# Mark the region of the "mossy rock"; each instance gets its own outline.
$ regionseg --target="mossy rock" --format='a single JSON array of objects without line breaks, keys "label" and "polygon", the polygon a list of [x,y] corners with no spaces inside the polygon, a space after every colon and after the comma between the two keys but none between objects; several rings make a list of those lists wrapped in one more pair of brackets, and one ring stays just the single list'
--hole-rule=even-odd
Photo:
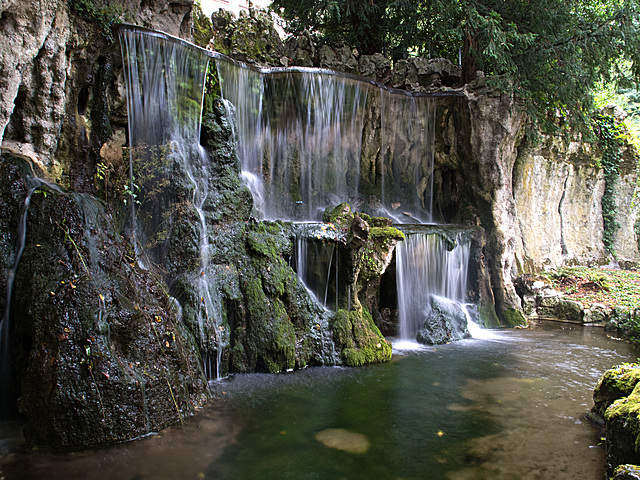
[{"label": "mossy rock", "polygon": [[606,438],[606,448],[607,464],[609,468],[628,463],[636,464],[640,463],[640,384],[636,384],[634,389],[629,396],[616,400],[606,409],[604,418],[607,433]]},{"label": "mossy rock", "polygon": [[271,259],[276,259],[286,252],[291,250],[292,247],[290,239],[286,236],[281,224],[277,222],[272,222],[264,221],[252,225],[247,228],[246,237],[248,247],[254,252]]},{"label": "mossy rock", "polygon": [[361,366],[367,364],[384,362],[390,360],[392,352],[391,344],[385,340],[377,326],[375,325],[371,316],[366,310],[360,311],[353,311],[337,310],[331,325],[334,333],[334,339],[336,346],[341,352],[342,360],[346,366]]},{"label": "mossy rock", "polygon": [[344,230],[348,230],[353,220],[354,215],[348,203],[342,203],[332,208],[328,207],[323,214],[323,222],[327,223],[331,223]]},{"label": "mossy rock", "polygon": [[502,312],[502,326],[509,327],[523,326],[527,324],[526,318],[521,310],[515,308],[509,307]]},{"label": "mossy rock", "polygon": [[640,466],[636,465],[628,464],[620,465],[615,469],[614,474],[610,478],[610,480],[640,480]]},{"label": "mossy rock", "polygon": [[373,240],[378,241],[385,241],[389,239],[400,241],[405,240],[405,236],[403,232],[394,227],[390,226],[375,226],[370,229],[369,235]]},{"label": "mossy rock", "polygon": [[623,364],[605,372],[600,379],[594,391],[594,405],[593,410],[602,417],[604,417],[606,409],[617,400],[631,395],[636,386],[640,381],[640,365],[636,364]]}]

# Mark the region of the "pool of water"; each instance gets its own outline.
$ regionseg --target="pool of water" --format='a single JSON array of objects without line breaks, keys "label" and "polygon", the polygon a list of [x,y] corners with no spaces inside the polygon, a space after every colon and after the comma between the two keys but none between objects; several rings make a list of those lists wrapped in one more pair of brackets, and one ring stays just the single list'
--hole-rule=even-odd
[{"label": "pool of water", "polygon": [[174,479],[510,479],[601,479],[604,475],[604,451],[600,444],[600,431],[584,417],[592,405],[592,390],[601,374],[613,365],[637,359],[638,348],[606,337],[600,329],[549,323],[527,330],[496,331],[486,339],[471,339],[442,346],[399,351],[390,363],[360,368],[313,368],[284,375],[238,375],[211,385],[216,398],[185,426],[165,429],[161,433],[122,445],[62,455],[33,452],[0,456],[0,477],[7,479]]}]

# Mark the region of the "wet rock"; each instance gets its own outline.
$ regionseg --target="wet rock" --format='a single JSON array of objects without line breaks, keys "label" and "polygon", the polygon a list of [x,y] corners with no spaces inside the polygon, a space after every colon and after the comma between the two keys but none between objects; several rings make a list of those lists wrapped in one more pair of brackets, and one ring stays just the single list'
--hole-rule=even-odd
[{"label": "wet rock", "polygon": [[452,341],[459,340],[471,337],[467,327],[467,318],[459,303],[442,297],[430,295],[430,304],[425,310],[425,318],[423,326],[418,332],[416,339],[419,343],[430,345],[435,345],[448,343]]},{"label": "wet rock", "polygon": [[640,367],[636,364],[624,364],[606,372],[599,381],[594,391],[594,412],[605,418],[606,439],[605,443],[607,468],[608,475],[613,475],[617,466],[625,464],[640,464],[640,454],[637,450],[636,446],[640,440],[638,434],[640,430]]},{"label": "wet rock", "polygon": [[[200,369],[192,335],[182,325],[175,310],[169,306],[166,288],[157,272],[140,268],[131,245],[118,233],[117,224],[101,202],[89,196],[64,192],[44,182],[32,194],[26,222],[25,245],[16,275],[12,299],[11,340],[16,362],[18,408],[25,421],[25,438],[30,445],[60,449],[79,448],[131,439],[186,418],[207,398],[207,385]],[[3,166],[14,160],[5,156]]]},{"label": "wet rock", "polygon": [[572,322],[582,322],[582,318],[583,314],[582,307],[580,303],[572,300],[564,299],[560,299],[557,304],[555,310],[555,316],[560,319]]},{"label": "wet rock", "polygon": [[600,325],[606,323],[610,317],[611,313],[611,309],[602,304],[596,303],[592,303],[589,308],[584,310],[583,315],[583,322],[586,324],[593,324]]},{"label": "wet rock", "polygon": [[391,344],[384,338],[366,309],[348,311],[338,309],[331,322],[331,326],[336,344],[345,365],[354,367],[372,363],[377,363],[389,361],[392,353]]},{"label": "wet rock", "polygon": [[610,480],[640,480],[640,466],[636,465],[626,464],[624,465],[620,465],[614,470],[613,474],[610,478]]}]

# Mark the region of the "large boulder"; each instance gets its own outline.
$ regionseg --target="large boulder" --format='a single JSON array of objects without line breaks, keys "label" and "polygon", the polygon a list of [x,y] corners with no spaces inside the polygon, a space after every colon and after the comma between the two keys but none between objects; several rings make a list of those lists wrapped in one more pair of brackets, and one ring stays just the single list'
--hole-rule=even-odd
[{"label": "large boulder", "polygon": [[460,303],[443,297],[431,295],[429,305],[425,310],[425,318],[423,326],[418,332],[416,339],[419,343],[430,345],[435,345],[448,343],[452,341],[459,340],[471,337],[467,325],[467,317]]}]

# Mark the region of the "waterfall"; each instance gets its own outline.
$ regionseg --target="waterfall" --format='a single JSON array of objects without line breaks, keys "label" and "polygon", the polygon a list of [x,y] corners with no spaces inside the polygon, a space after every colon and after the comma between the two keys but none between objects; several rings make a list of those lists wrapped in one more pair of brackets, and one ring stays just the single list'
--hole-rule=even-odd
[{"label": "waterfall", "polygon": [[457,233],[452,240],[439,233],[412,233],[406,234],[406,240],[396,246],[396,268],[399,317],[398,326],[400,340],[414,340],[425,316],[424,312],[430,308],[430,299],[432,295],[443,297],[461,303],[465,302],[467,283],[468,264],[470,253],[470,242],[463,233]]},{"label": "waterfall", "polygon": [[386,209],[385,214],[399,223],[432,223],[432,196],[435,126],[435,100],[429,97],[394,94],[386,90],[381,90],[381,191],[380,195],[382,203]]},{"label": "waterfall", "polygon": [[326,207],[357,198],[359,190],[361,149],[364,113],[369,86],[362,81],[310,69],[285,70],[281,69],[267,69],[256,71],[236,62],[219,59],[217,63],[223,97],[235,105],[238,128],[238,153],[243,171],[262,182],[262,191],[258,192],[254,183],[247,184],[256,196],[262,198],[262,205],[257,205],[267,219],[318,220]]},{"label": "waterfall", "polygon": [[[123,27],[118,30],[124,64],[129,122],[129,137],[131,169],[131,183],[132,209],[135,214],[136,238],[153,261],[162,264],[172,221],[174,199],[186,197],[197,213],[199,238],[200,264],[196,282],[200,300],[198,322],[203,360],[203,369],[209,378],[219,378],[220,357],[223,346],[221,323],[221,304],[217,284],[214,280],[209,263],[210,242],[204,208],[209,192],[210,158],[199,143],[202,106],[205,82],[210,53],[185,42],[159,33],[136,28]],[[212,340],[205,325],[212,322],[215,326],[213,333],[217,359],[214,367],[210,353]]]}]

